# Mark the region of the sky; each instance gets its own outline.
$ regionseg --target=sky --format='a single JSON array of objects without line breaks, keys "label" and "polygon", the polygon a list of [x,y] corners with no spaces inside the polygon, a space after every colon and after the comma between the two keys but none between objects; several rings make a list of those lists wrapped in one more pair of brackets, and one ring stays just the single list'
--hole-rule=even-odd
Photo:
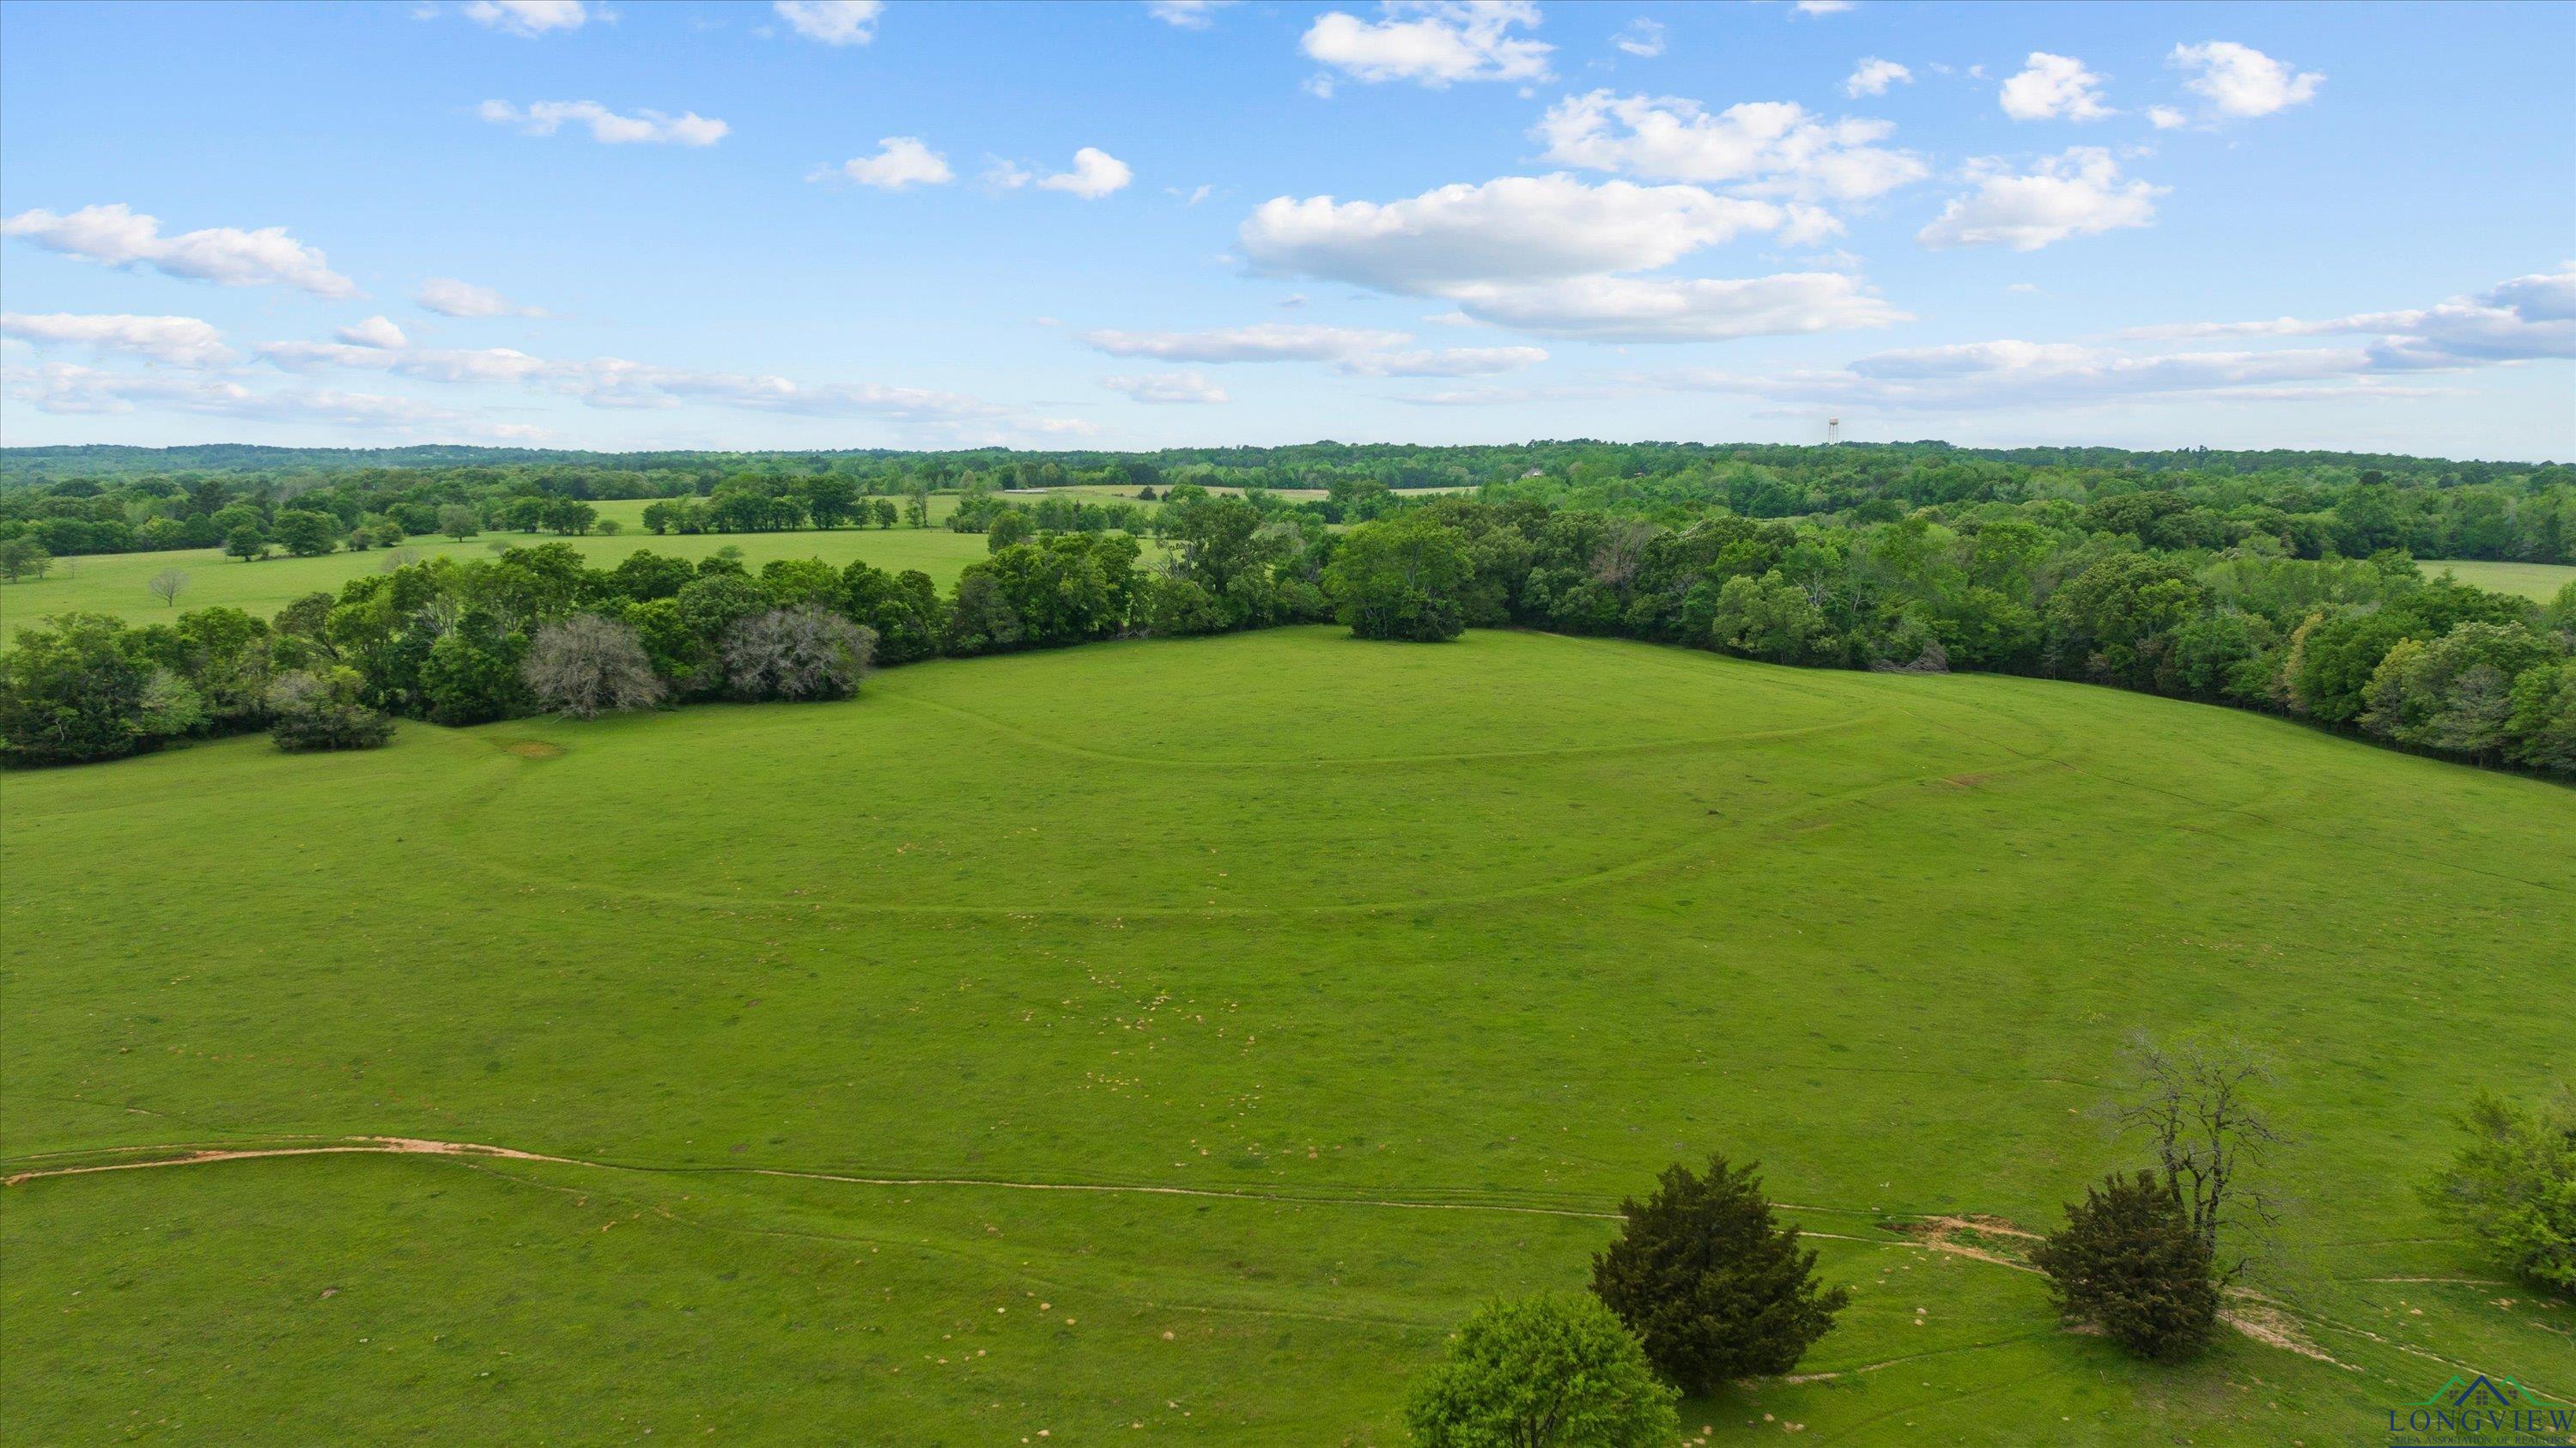
[{"label": "sky", "polygon": [[1764,3],[962,3],[415,0],[327,5],[11,3],[0,29],[0,442],[369,446],[454,442],[597,448],[1101,447],[1580,438],[1808,443],[1939,438],[1965,445],[2301,447],[2564,462],[2576,447],[2576,6]]}]

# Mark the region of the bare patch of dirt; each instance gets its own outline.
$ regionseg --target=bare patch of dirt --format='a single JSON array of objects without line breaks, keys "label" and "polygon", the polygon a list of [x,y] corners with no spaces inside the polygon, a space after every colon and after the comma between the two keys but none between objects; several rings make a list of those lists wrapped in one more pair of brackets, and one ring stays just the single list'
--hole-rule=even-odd
[{"label": "bare patch of dirt", "polygon": [[140,1160],[25,1170],[0,1180],[0,1186],[15,1186],[34,1179],[251,1159],[339,1154],[420,1154],[485,1157],[581,1165],[568,1159],[479,1144],[442,1142],[400,1137],[363,1137],[334,1145],[231,1149],[197,1149],[184,1154]]},{"label": "bare patch of dirt", "polygon": [[2353,1370],[2316,1345],[2293,1318],[2280,1309],[2250,1295],[2239,1293],[2236,1305],[2222,1309],[2217,1316],[2222,1323],[2247,1337],[2308,1358]]},{"label": "bare patch of dirt", "polygon": [[2038,1240],[2040,1236],[1998,1217],[1983,1215],[1937,1216],[1889,1224],[1889,1228],[1920,1246],[2021,1271],[2036,1272],[2024,1259],[2019,1244]]},{"label": "bare patch of dirt", "polygon": [[559,757],[566,752],[563,746],[547,742],[527,739],[494,740],[496,747],[507,753],[521,758],[542,759]]}]

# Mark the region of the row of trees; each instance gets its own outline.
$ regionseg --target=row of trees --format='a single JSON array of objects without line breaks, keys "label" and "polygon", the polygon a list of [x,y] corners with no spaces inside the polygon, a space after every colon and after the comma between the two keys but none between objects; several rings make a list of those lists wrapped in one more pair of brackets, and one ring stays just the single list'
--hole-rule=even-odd
[{"label": "row of trees", "polygon": [[[2079,679],[2282,712],[2401,745],[2485,763],[2576,773],[2576,589],[2546,607],[2425,576],[2406,558],[2298,560],[2251,539],[2222,550],[2157,551],[2065,505],[1993,506],[1950,519],[1928,511],[1874,526],[1791,524],[1712,514],[1675,529],[1633,516],[1453,497],[1404,504],[1382,519],[1340,532],[1273,498],[1216,496],[1186,483],[1170,489],[1151,522],[1167,558],[1151,569],[1127,532],[1037,534],[1031,511],[1003,503],[986,513],[990,553],[943,596],[923,574],[780,559],[754,575],[726,553],[694,565],[642,551],[611,570],[592,569],[565,544],[509,549],[491,563],[443,558],[398,567],[293,605],[275,621],[278,633],[360,673],[373,707],[444,723],[475,723],[544,707],[512,680],[538,627],[573,613],[594,613],[634,629],[672,701],[719,695],[724,629],[740,617],[781,608],[820,608],[872,633],[881,663],[1051,647],[1121,636],[1199,634],[1337,617],[1364,638],[1435,642],[1471,626],[1517,625],[1681,643],[1782,663],[1916,670],[1970,667]],[[20,759],[75,757],[21,746]]]}]

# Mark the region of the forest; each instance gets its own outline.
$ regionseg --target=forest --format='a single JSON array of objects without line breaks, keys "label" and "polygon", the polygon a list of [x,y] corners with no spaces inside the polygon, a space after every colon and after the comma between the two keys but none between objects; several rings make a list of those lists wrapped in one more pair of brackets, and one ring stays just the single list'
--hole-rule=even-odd
[{"label": "forest", "polygon": [[388,715],[452,725],[652,703],[845,696],[868,666],[1339,619],[1362,637],[1438,641],[1470,628],[1517,627],[1699,647],[1774,663],[1924,673],[1970,670],[2074,680],[2277,713],[2386,744],[2497,767],[2576,774],[2576,586],[2545,603],[2463,585],[2417,559],[2576,562],[2576,473],[2567,468],[2331,454],[1958,449],[1936,444],[1724,448],[1567,442],[1504,448],[1311,447],[1114,454],[559,455],[444,448],[381,455],[217,448],[176,450],[148,470],[132,449],[20,449],[0,469],[0,571],[13,578],[83,552],[219,547],[246,567],[271,554],[395,548],[408,536],[613,530],[593,501],[651,497],[642,521],[653,534],[930,526],[933,493],[958,499],[941,526],[985,536],[990,552],[946,592],[923,573],[777,558],[755,570],[722,551],[693,563],[643,549],[611,569],[556,544],[501,545],[493,559],[405,558],[264,618],[216,607],[140,627],[80,614],[22,626],[0,662],[0,745],[13,765],[110,759],[181,739],[275,727],[315,748],[342,738],[307,715],[348,724],[347,743],[376,740]]}]

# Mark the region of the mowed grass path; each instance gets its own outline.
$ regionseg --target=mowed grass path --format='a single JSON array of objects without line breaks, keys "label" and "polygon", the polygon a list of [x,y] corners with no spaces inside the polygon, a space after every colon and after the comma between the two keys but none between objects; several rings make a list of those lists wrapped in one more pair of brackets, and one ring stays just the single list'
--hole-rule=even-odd
[{"label": "mowed grass path", "polygon": [[[0,585],[0,647],[8,630],[35,623],[46,615],[77,610],[110,614],[146,623],[194,608],[231,605],[265,618],[297,598],[316,591],[336,592],[346,581],[387,568],[389,552],[381,549],[296,558],[281,554],[250,562],[224,556],[218,548],[84,556],[55,560],[47,577]],[[968,564],[988,556],[986,537],[932,528],[802,530],[766,533],[653,535],[641,527],[642,500],[614,500],[597,504],[602,517],[621,521],[620,534],[567,537],[491,531],[461,542],[442,537],[414,537],[400,547],[411,555],[489,559],[493,542],[522,546],[568,542],[594,567],[610,567],[639,550],[695,560],[732,545],[753,570],[773,559],[819,558],[838,567],[859,559],[889,571],[920,569],[946,590]],[[188,575],[188,585],[172,607],[150,590],[150,579],[173,567]],[[954,511],[954,496],[933,497],[934,521]]]},{"label": "mowed grass path", "polygon": [[2418,566],[2428,577],[2450,572],[2462,582],[2499,593],[2513,594],[2545,602],[2550,600],[2570,582],[2576,582],[2576,565],[2467,560],[2420,561]]},{"label": "mowed grass path", "polygon": [[[915,666],[875,676],[857,702],[402,732],[382,753],[288,758],[255,739],[0,782],[11,1061],[0,1102],[8,1169],[387,1136],[488,1144],[567,1160],[311,1154],[46,1178],[0,1188],[0,1442],[172,1437],[714,1441],[1395,1443],[1403,1385],[1483,1296],[1580,1285],[1615,1204],[1673,1158],[1754,1157],[1856,1301],[1804,1368],[1833,1376],[1688,1405],[1724,1441],[2064,1443],[2359,1441],[2462,1365],[2576,1396],[2576,1311],[2498,1282],[2413,1196],[2457,1142],[2449,1118],[2480,1085],[2528,1095],[2566,1067],[2562,1002],[2576,961],[2576,793],[2375,749],[2250,715],[2062,683],[1795,671],[1628,643],[1484,632],[1447,646],[1372,645],[1309,629]],[[2262,1289],[2316,1358],[2239,1337],[2188,1369],[2143,1368],[2055,1324],[2035,1276],[1921,1245],[1891,1223],[1975,1212],[2045,1228],[2086,1179],[2136,1160],[2095,1118],[2126,1036],[2216,1023],[2267,1049],[2282,1068],[2270,1105],[2294,1139],[2264,1169],[2289,1211]]]}]

